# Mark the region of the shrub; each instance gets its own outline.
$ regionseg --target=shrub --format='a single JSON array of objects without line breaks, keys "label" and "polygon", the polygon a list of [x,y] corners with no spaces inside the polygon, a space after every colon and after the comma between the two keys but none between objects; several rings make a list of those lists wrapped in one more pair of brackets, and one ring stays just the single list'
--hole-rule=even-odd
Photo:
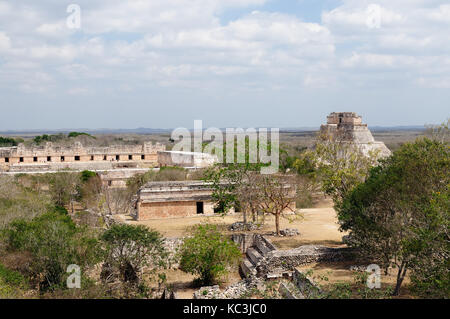
[{"label": "shrub", "polygon": [[31,254],[32,259],[28,273],[31,282],[35,282],[39,287],[41,291],[51,290],[65,287],[65,280],[68,275],[66,271],[68,265],[73,264],[79,265],[81,269],[85,269],[99,261],[101,255],[97,240],[83,228],[77,226],[66,213],[59,211],[46,213],[29,221],[21,219],[13,221],[4,231],[5,236],[8,249],[12,251],[26,251]]},{"label": "shrub", "polygon": [[59,172],[57,173],[49,174],[49,186],[51,197],[55,205],[59,206],[63,206],[71,204],[79,197],[80,186],[81,180],[81,176],[79,173],[65,172]]},{"label": "shrub", "polygon": [[86,170],[85,170],[81,172],[81,181],[84,183],[90,180],[92,177],[96,177],[97,175],[97,173],[92,171]]},{"label": "shrub", "polygon": [[106,262],[102,275],[103,279],[107,279],[117,277],[121,282],[139,286],[141,280],[140,275],[141,271],[144,266],[148,267],[150,273],[155,273],[158,268],[166,266],[168,255],[163,246],[163,238],[157,231],[151,230],[144,226],[140,225],[137,226],[124,224],[115,224],[103,233],[102,239],[106,245]]},{"label": "shrub", "polygon": [[26,187],[17,182],[16,177],[4,176],[0,176],[0,229],[4,228],[12,221],[19,218],[29,220],[48,211],[49,206],[51,205],[49,196],[43,193],[42,191],[33,189],[33,187]]},{"label": "shrub", "polygon": [[217,282],[220,278],[228,273],[230,267],[237,264],[241,257],[241,253],[237,245],[220,233],[216,225],[206,224],[202,224],[194,227],[191,231],[191,236],[185,239],[183,244],[180,249],[179,253],[181,258],[180,263],[180,268],[184,271],[198,276],[199,283],[205,285],[209,285]]},{"label": "shrub", "polygon": [[27,282],[24,276],[20,273],[16,271],[10,270],[0,263],[0,280],[5,283],[12,286],[22,288],[26,287],[27,283]]}]

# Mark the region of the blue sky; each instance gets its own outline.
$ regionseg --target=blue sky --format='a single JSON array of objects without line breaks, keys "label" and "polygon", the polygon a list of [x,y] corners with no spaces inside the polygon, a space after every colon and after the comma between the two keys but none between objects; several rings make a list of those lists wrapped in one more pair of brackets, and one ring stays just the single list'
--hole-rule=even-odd
[{"label": "blue sky", "polygon": [[310,22],[321,23],[321,16],[322,12],[331,10],[337,7],[337,6],[343,2],[339,0],[296,0],[291,1],[287,0],[282,1],[273,0],[267,1],[261,5],[255,5],[243,8],[233,8],[225,10],[220,16],[221,23],[226,23],[238,19],[247,13],[252,10],[257,10],[271,12],[278,12],[296,16],[306,22]]},{"label": "blue sky", "polygon": [[[194,119],[204,120],[204,126],[229,127],[316,127],[325,121],[327,114],[333,111],[355,111],[371,126],[418,125],[443,122],[450,115],[450,3],[439,0],[221,0],[74,0],[0,1],[0,130],[79,128],[129,128],[146,127],[159,128],[192,127]],[[67,26],[67,5],[76,3],[81,9],[81,28],[71,29]]]}]

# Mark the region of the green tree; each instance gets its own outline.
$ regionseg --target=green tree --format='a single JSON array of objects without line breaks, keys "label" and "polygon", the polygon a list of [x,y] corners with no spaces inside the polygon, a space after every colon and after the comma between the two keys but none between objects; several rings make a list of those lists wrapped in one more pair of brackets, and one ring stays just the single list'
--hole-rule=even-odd
[{"label": "green tree", "polygon": [[180,258],[180,269],[186,272],[196,275],[200,284],[205,285],[209,285],[215,283],[228,273],[230,268],[235,265],[240,261],[242,255],[237,245],[220,233],[216,225],[206,224],[201,224],[195,226],[191,231],[190,236],[186,238],[179,251]]},{"label": "green tree", "polygon": [[82,275],[91,266],[100,260],[101,255],[98,242],[94,236],[88,232],[86,228],[76,226],[71,219],[67,212],[56,211],[46,213],[29,221],[21,219],[13,221],[3,233],[9,250],[16,251],[25,251],[31,254],[32,258],[29,269],[30,282],[35,282],[41,291],[52,290],[56,288],[65,288],[65,283],[68,275],[66,272],[68,266],[72,264],[77,264],[82,270]]},{"label": "green tree", "polygon": [[163,245],[163,237],[157,231],[151,230],[144,226],[140,225],[137,226],[124,224],[115,224],[105,231],[101,237],[106,246],[106,258],[102,278],[107,282],[117,278],[123,283],[136,287],[141,286],[141,271],[146,266],[146,274],[153,274],[159,269],[167,266],[168,258],[168,254]]},{"label": "green tree", "polygon": [[13,146],[17,146],[17,144],[18,144],[16,140],[12,138],[5,138],[0,136],[0,147],[6,147]]},{"label": "green tree", "polygon": [[[204,181],[211,184],[213,189],[212,196],[217,204],[217,207],[223,214],[227,214],[231,208],[240,206],[239,197],[240,189],[249,185],[251,181],[251,175],[260,169],[260,164],[254,164],[244,163],[242,164],[229,164],[227,165],[217,164],[207,169],[204,174]],[[244,222],[247,223],[247,211],[244,209]]]},{"label": "green tree", "polygon": [[412,284],[412,290],[418,295],[427,298],[450,298],[450,246],[448,230],[450,229],[450,191],[448,185],[446,191],[433,193],[429,206],[424,208],[424,217],[426,220],[419,222],[420,227],[413,227],[414,238],[411,242],[410,247],[417,253],[417,259],[410,276]]},{"label": "green tree", "polygon": [[83,132],[71,132],[68,134],[68,138],[74,138],[80,136],[85,136],[95,139],[95,137],[90,134]]},{"label": "green tree", "polygon": [[[390,157],[381,161],[380,165],[371,170],[368,179],[353,190],[345,198],[343,204],[337,212],[342,231],[350,231],[349,244],[358,248],[363,256],[380,264],[387,270],[391,265],[397,269],[397,281],[394,294],[398,295],[407,271],[411,270],[414,278],[418,281],[425,280],[439,285],[448,280],[448,262],[449,246],[448,242],[449,216],[448,206],[449,168],[450,159],[448,145],[435,140],[430,140],[425,138],[404,145]],[[433,273],[438,276],[433,278]]]},{"label": "green tree", "polygon": [[63,133],[59,133],[59,134],[52,135],[44,134],[40,136],[36,136],[33,140],[34,143],[39,145],[40,144],[43,142],[55,142],[60,141],[65,139],[66,137]]},{"label": "green tree", "polygon": [[83,182],[83,183],[87,182],[92,178],[98,176],[96,172],[91,171],[87,170],[85,170],[81,172],[81,182]]}]

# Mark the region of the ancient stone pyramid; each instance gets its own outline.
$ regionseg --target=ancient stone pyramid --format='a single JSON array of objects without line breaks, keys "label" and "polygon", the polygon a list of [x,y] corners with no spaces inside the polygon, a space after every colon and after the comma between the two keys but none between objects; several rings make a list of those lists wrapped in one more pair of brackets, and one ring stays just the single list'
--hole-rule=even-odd
[{"label": "ancient stone pyramid", "polygon": [[362,123],[362,117],[353,112],[334,112],[327,116],[327,124],[321,126],[320,132],[322,136],[326,136],[333,140],[338,140],[344,142],[350,142],[355,144],[362,150],[364,154],[368,154],[372,150],[378,151],[378,157],[384,157],[388,156],[392,153],[383,142],[375,141],[371,133],[366,124]]}]

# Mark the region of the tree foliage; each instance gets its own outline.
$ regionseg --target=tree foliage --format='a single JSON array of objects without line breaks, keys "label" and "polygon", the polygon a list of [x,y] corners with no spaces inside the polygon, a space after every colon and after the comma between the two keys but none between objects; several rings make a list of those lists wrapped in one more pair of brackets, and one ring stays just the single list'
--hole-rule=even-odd
[{"label": "tree foliage", "polygon": [[80,136],[85,136],[95,139],[96,137],[91,135],[91,134],[83,132],[71,132],[68,134],[68,138],[72,138]]},{"label": "tree foliage", "polygon": [[201,284],[208,285],[215,283],[228,273],[231,266],[236,265],[241,258],[241,253],[237,245],[233,242],[225,237],[218,229],[216,225],[205,224],[201,224],[196,226],[192,229],[189,237],[185,238],[184,242],[181,247],[179,252],[180,256],[180,269],[186,272],[196,275]]},{"label": "tree foliage", "polygon": [[[255,164],[244,163],[242,164],[229,164],[227,165],[217,164],[207,169],[204,175],[204,181],[212,184],[213,191],[212,196],[217,205],[218,210],[224,214],[229,212],[231,208],[240,206],[238,195],[241,188],[248,184],[251,179],[251,175],[258,171],[261,165]],[[244,219],[246,219],[246,215],[244,215]]]},{"label": "tree foliage", "polygon": [[13,138],[3,137],[0,136],[0,147],[1,147],[17,146],[18,145],[17,141]]},{"label": "tree foliage", "polygon": [[32,258],[29,268],[29,273],[30,281],[36,283],[41,291],[52,290],[56,288],[64,288],[67,275],[66,271],[68,266],[72,264],[79,265],[84,272],[89,267],[98,262],[101,256],[97,239],[84,228],[76,226],[66,212],[55,211],[49,212],[37,217],[30,221],[19,219],[12,222],[3,232],[9,250],[14,251],[24,251],[30,253]]},{"label": "tree foliage", "polygon": [[398,294],[405,275],[410,268],[417,281],[433,283],[438,286],[449,282],[448,264],[449,246],[449,212],[448,208],[449,166],[450,161],[448,145],[435,140],[430,140],[425,138],[404,145],[390,157],[382,161],[380,165],[372,169],[366,181],[348,192],[338,213],[342,231],[350,231],[350,244],[358,248],[365,257],[378,263],[387,270],[390,265],[397,269],[397,283],[394,294]]},{"label": "tree foliage", "polygon": [[137,286],[141,285],[141,273],[144,267],[146,267],[147,273],[151,273],[162,267],[167,266],[168,255],[163,245],[163,238],[157,231],[151,230],[144,226],[140,225],[137,226],[124,224],[114,224],[100,236],[106,247],[106,257],[104,270],[102,276],[106,282],[118,277],[121,282]]}]

